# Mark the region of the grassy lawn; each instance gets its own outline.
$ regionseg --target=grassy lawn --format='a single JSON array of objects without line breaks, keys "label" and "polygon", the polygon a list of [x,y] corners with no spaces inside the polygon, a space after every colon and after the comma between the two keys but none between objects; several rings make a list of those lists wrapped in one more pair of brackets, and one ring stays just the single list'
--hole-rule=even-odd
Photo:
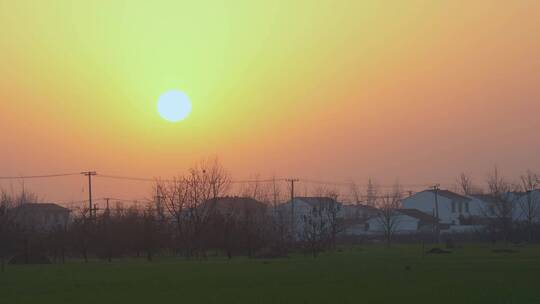
[{"label": "grassy lawn", "polygon": [[420,246],[407,245],[394,247],[389,249],[371,246],[361,247],[324,255],[317,259],[298,256],[285,259],[267,261],[238,258],[228,261],[221,259],[211,259],[207,261],[187,261],[180,259],[166,258],[150,263],[140,260],[126,260],[109,263],[96,261],[88,264],[73,262],[63,265],[29,266],[8,266],[7,272],[0,274],[0,303],[222,303],[428,303],[540,303],[540,247],[516,248],[520,252],[508,254],[493,253],[490,247],[477,245],[454,250],[453,254],[426,256],[422,258]]}]

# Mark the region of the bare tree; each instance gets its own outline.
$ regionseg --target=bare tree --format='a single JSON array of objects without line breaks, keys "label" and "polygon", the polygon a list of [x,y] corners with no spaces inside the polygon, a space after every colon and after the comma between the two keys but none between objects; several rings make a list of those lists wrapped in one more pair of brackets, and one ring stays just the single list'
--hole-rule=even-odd
[{"label": "bare tree", "polygon": [[270,196],[272,192],[272,186],[276,186],[264,182],[260,180],[260,176],[257,174],[251,178],[252,181],[244,183],[240,191],[242,197],[249,197],[261,202],[270,203],[274,198]]},{"label": "bare tree", "polygon": [[524,193],[524,195],[518,198],[519,206],[521,213],[525,218],[526,223],[528,232],[529,241],[532,241],[533,237],[534,228],[534,224],[537,219],[539,215],[540,209],[540,195],[534,191],[539,188],[540,184],[538,179],[538,175],[528,170],[525,174],[520,177],[521,183],[521,189]]},{"label": "bare tree", "polygon": [[474,184],[473,179],[469,174],[465,173],[461,173],[456,179],[455,186],[455,191],[460,193],[464,195],[483,194],[484,190],[480,187]]},{"label": "bare tree", "polygon": [[228,259],[232,259],[233,253],[235,249],[238,240],[235,234],[238,229],[238,222],[234,212],[231,208],[226,208],[229,210],[223,210],[222,212],[216,213],[214,219],[214,223],[216,226],[216,232],[219,232],[221,235],[221,239],[218,246],[220,246],[225,253]]},{"label": "bare tree", "polygon": [[186,229],[187,234],[186,243],[186,256],[191,257],[194,253],[205,255],[202,247],[204,234],[206,225],[212,213],[214,204],[204,204],[210,200],[215,200],[220,196],[225,195],[230,186],[230,178],[229,174],[219,162],[216,158],[202,161],[191,168],[184,180],[188,187],[186,218]]},{"label": "bare tree", "polygon": [[161,180],[156,180],[153,191],[153,193],[157,193],[157,197],[174,220],[175,228],[176,249],[178,253],[183,249],[185,257],[191,257],[196,254],[200,254],[204,255],[203,247],[208,228],[207,224],[212,215],[214,204],[206,203],[226,194],[230,186],[230,178],[229,174],[219,162],[217,158],[210,159],[206,159],[197,163],[189,169],[187,174],[178,176],[172,180],[165,181]]},{"label": "bare tree", "polygon": [[271,234],[273,237],[275,255],[282,256],[286,254],[288,248],[289,242],[293,239],[290,222],[290,211],[280,208],[279,203],[287,199],[283,196],[287,193],[282,189],[282,184],[276,182],[275,176],[272,182],[271,191],[273,210],[270,220],[270,225]]},{"label": "bare tree", "polygon": [[283,201],[282,195],[283,193],[281,186],[282,185],[278,183],[275,177],[273,177],[272,180],[271,188],[272,204],[274,209],[276,209],[280,201]]},{"label": "bare tree", "polygon": [[185,214],[187,207],[189,196],[189,192],[190,190],[184,176],[180,176],[168,181],[156,180],[153,193],[156,193],[160,201],[164,204],[167,211],[173,219],[176,228],[174,233],[176,244],[176,252],[179,253],[181,249],[181,244],[184,238]]},{"label": "bare tree", "polygon": [[6,257],[9,251],[9,243],[13,229],[13,222],[15,214],[12,211],[15,204],[14,198],[5,191],[1,189],[0,194],[0,264],[1,272],[5,272],[5,267]]},{"label": "bare tree", "polygon": [[400,195],[399,188],[396,187],[391,193],[388,193],[380,197],[378,201],[378,214],[376,218],[378,223],[381,227],[384,233],[385,239],[388,247],[390,246],[393,237],[395,233],[398,228],[400,219],[398,213],[396,212],[400,205]]},{"label": "bare tree", "polygon": [[30,256],[30,246],[29,231],[34,225],[33,221],[34,217],[28,216],[24,216],[19,207],[25,204],[36,203],[39,201],[38,196],[32,192],[26,190],[24,180],[21,184],[20,192],[13,189],[9,192],[2,189],[0,191],[0,266],[2,273],[5,269],[6,256],[11,253],[16,234],[23,237],[24,241],[24,252],[26,256]]},{"label": "bare tree", "polygon": [[146,253],[147,261],[151,262],[156,251],[158,240],[158,227],[157,223],[158,219],[156,209],[155,211],[150,203],[143,212],[142,220],[143,232],[143,236],[142,240],[144,249]]},{"label": "bare tree", "polygon": [[492,223],[493,229],[501,234],[502,238],[505,243],[508,241],[513,228],[514,200],[510,192],[515,188],[502,176],[497,167],[494,167],[493,172],[489,174],[486,180],[490,195],[492,198],[484,212],[493,219]]},{"label": "bare tree", "polygon": [[309,212],[302,217],[302,229],[300,233],[300,239],[303,241],[305,249],[310,252],[312,256],[316,258],[320,252],[324,250],[328,237],[330,227],[325,215],[324,205],[319,204],[312,207]]},{"label": "bare tree", "polygon": [[336,242],[338,234],[342,232],[344,228],[342,218],[341,219],[340,214],[342,207],[338,200],[339,193],[335,192],[329,192],[328,195],[329,200],[325,200],[321,203],[324,204],[323,209],[323,213],[328,223],[329,229],[329,238],[331,250],[336,248]]},{"label": "bare tree", "polygon": [[311,191],[313,196],[318,197],[336,197],[336,199],[340,196],[339,191],[335,188],[322,185],[320,185],[316,187]]},{"label": "bare tree", "polygon": [[461,193],[465,195],[469,195],[472,194],[473,185],[472,184],[472,178],[467,174],[463,172],[457,177],[456,181],[457,187]]},{"label": "bare tree", "polygon": [[87,264],[89,260],[89,254],[92,235],[92,228],[90,212],[89,208],[79,208],[71,226],[71,232],[70,234],[72,241],[71,241],[80,253],[84,260]]},{"label": "bare tree", "polygon": [[240,215],[238,219],[241,239],[243,239],[243,247],[248,257],[254,257],[255,251],[263,246],[262,241],[264,237],[266,221],[266,205],[259,206],[256,202],[250,203],[245,202],[240,207]]},{"label": "bare tree", "polygon": [[217,157],[203,160],[196,164],[189,170],[188,178],[188,182],[199,187],[193,187],[192,192],[192,197],[196,198],[201,197],[205,200],[218,197],[226,194],[230,187],[230,174],[222,165]]}]

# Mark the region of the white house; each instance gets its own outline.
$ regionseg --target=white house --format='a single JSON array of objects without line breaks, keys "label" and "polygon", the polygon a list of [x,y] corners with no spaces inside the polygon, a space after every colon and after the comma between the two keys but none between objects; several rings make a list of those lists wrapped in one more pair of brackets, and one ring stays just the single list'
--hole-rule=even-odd
[{"label": "white house", "polygon": [[313,211],[317,209],[324,209],[325,215],[323,219],[330,222],[330,217],[333,213],[336,218],[343,219],[345,212],[342,204],[332,198],[326,197],[297,197],[279,206],[281,212],[287,215],[292,228],[297,236],[303,231],[305,221],[307,217],[311,216]]},{"label": "white house", "polygon": [[424,190],[402,200],[402,206],[406,209],[415,209],[436,217],[437,213],[436,207],[438,204],[438,215],[441,224],[452,225],[459,225],[461,220],[473,216],[480,216],[479,210],[473,205],[473,201],[471,198],[446,190]]},{"label": "white house", "polygon": [[487,194],[473,194],[468,196],[471,198],[471,203],[473,214],[479,217],[486,218],[491,218],[496,215],[495,206],[497,203],[497,199],[493,195]]},{"label": "white house", "polygon": [[390,230],[392,234],[413,234],[421,232],[432,232],[436,221],[434,217],[428,214],[415,209],[396,209],[391,216],[375,216],[366,221],[363,225],[358,225],[352,226],[347,229],[347,234],[353,235],[370,234],[380,235]]},{"label": "white house", "polygon": [[343,204],[340,214],[346,220],[358,221],[359,220],[366,220],[378,214],[378,209],[367,205],[357,204]]},{"label": "white house", "polygon": [[525,222],[529,220],[529,218],[532,222],[539,223],[540,221],[540,189],[532,191],[524,192],[513,192],[509,194],[510,201],[514,204],[513,209],[513,220],[519,222]]},{"label": "white house", "polygon": [[[512,220],[516,222],[524,222],[530,219],[536,223],[540,222],[540,189],[528,192],[511,192],[504,194],[503,198],[509,205],[509,210],[512,214]],[[475,213],[486,218],[492,218],[502,215],[500,210],[501,200],[494,196],[489,194],[479,194],[477,195],[471,195],[472,203]]]}]

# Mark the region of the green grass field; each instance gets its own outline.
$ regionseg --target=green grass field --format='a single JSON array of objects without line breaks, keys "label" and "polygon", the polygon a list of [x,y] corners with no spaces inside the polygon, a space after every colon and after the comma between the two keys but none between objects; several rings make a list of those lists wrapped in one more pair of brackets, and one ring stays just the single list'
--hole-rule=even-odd
[{"label": "green grass field", "polygon": [[452,254],[422,257],[420,246],[407,245],[390,248],[367,246],[324,255],[317,259],[300,256],[267,261],[236,258],[231,261],[215,258],[204,261],[186,261],[182,259],[164,258],[151,263],[140,260],[121,260],[110,263],[95,261],[88,264],[73,262],[63,265],[29,266],[8,266],[7,272],[0,274],[0,303],[191,303],[405,303],[520,303],[540,303],[540,247],[516,248],[520,252],[507,254],[493,253],[490,247],[477,245],[454,250]]}]

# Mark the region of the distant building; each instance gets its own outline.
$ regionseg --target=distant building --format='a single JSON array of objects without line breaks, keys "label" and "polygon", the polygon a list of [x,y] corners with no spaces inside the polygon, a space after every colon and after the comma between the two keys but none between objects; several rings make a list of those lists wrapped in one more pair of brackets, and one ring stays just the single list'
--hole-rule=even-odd
[{"label": "distant building", "polygon": [[486,218],[492,218],[501,216],[500,210],[496,210],[502,205],[501,199],[510,204],[510,210],[512,214],[512,220],[516,222],[524,222],[530,220],[536,223],[540,222],[540,190],[533,190],[535,191],[523,192],[509,192],[504,194],[499,197],[489,194],[478,194],[470,196],[473,201],[473,205],[475,209],[475,215],[477,212],[479,216]]},{"label": "distant building", "polygon": [[255,214],[262,215],[267,212],[267,206],[259,201],[252,198],[246,197],[236,197],[233,196],[229,197],[220,197],[206,201],[201,207],[213,212],[217,212],[223,215],[229,216],[240,217],[247,216]]},{"label": "distant building", "polygon": [[[297,236],[303,231],[304,225],[306,218],[310,216],[314,210],[320,209],[324,209],[326,214],[333,213],[340,219],[344,219],[344,211],[343,204],[330,197],[295,197],[294,200],[291,200],[279,206],[280,212],[286,215],[291,226],[291,228]],[[322,219],[330,222],[329,218],[326,216]]]},{"label": "distant building", "polygon": [[342,206],[342,211],[340,212],[344,219],[348,221],[364,221],[374,216],[378,213],[378,209],[374,207],[368,205],[356,204],[348,204]]},{"label": "distant building", "polygon": [[402,206],[406,209],[416,209],[430,215],[436,217],[436,201],[438,206],[438,214],[441,224],[452,225],[461,225],[460,221],[469,217],[481,215],[479,207],[475,205],[473,207],[473,199],[447,190],[424,190],[426,191],[419,192],[402,200]]},{"label": "distant building", "polygon": [[14,208],[11,212],[14,212],[14,219],[17,226],[22,229],[38,232],[48,232],[60,229],[65,229],[70,221],[70,210],[54,203],[26,203]]},{"label": "distant building", "polygon": [[376,215],[365,221],[361,221],[347,227],[345,234],[350,235],[380,235],[385,233],[389,228],[392,234],[414,234],[424,232],[432,232],[435,226],[436,220],[433,216],[415,209],[396,209],[390,217],[390,226],[383,216]]},{"label": "distant building", "polygon": [[497,203],[497,198],[490,194],[473,194],[468,196],[472,201],[472,213],[475,215],[487,218],[494,216],[495,212],[494,208]]}]

